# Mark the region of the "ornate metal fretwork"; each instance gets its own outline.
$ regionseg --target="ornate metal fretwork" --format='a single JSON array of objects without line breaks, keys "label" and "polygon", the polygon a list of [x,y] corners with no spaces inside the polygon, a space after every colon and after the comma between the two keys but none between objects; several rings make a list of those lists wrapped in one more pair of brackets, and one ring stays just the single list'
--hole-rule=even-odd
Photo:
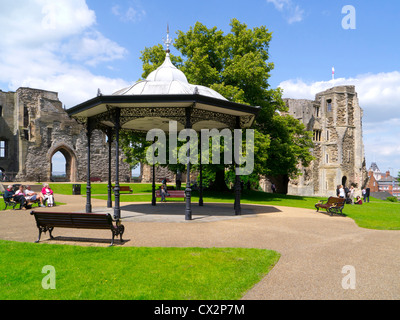
[{"label": "ornate metal fretwork", "polygon": [[235,116],[227,114],[219,113],[207,110],[194,108],[192,113],[191,116],[191,121],[192,125],[193,125],[198,122],[203,121],[207,121],[205,120],[220,122],[226,124],[230,129],[234,129],[235,128],[236,118]]},{"label": "ornate metal fretwork", "polygon": [[121,109],[121,124],[122,126],[127,123],[133,120],[141,118],[156,117],[169,119],[174,120],[185,126],[185,107],[153,107],[155,108],[149,107],[144,108],[142,107],[134,107],[132,108],[125,108]]},{"label": "ornate metal fretwork", "polygon": [[241,116],[240,119],[240,127],[242,128],[246,126],[250,123],[254,116],[247,115],[249,116]]},{"label": "ornate metal fretwork", "polygon": [[[120,109],[120,124],[121,128],[127,123],[135,119],[156,117],[174,120],[186,127],[187,123],[186,114],[186,107],[125,107]],[[213,121],[223,123],[230,129],[235,129],[237,125],[236,120],[236,116],[197,108],[192,106],[191,109],[190,122],[191,128],[195,124],[201,121]],[[115,115],[117,107],[111,105],[107,105],[107,111],[103,113],[90,117],[91,121],[91,125],[93,129],[99,129],[106,133],[108,127],[104,122],[110,122],[115,125],[116,116]],[[240,117],[240,127],[245,127],[251,120],[253,116],[249,115]],[[82,117],[74,117],[78,122],[86,126],[88,118]],[[136,131],[133,127],[132,131]]]}]

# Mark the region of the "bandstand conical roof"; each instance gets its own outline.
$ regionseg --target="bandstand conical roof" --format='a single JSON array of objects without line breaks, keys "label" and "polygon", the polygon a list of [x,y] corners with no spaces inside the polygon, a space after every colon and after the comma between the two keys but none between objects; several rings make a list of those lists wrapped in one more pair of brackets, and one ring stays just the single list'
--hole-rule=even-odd
[{"label": "bandstand conical roof", "polygon": [[203,86],[190,84],[187,79],[184,73],[174,66],[170,59],[170,54],[167,52],[164,63],[154,71],[150,73],[146,79],[135,83],[132,86],[119,90],[112,95],[144,95],[167,94],[165,95],[174,94],[193,94],[197,93],[206,96],[223,100],[227,100],[226,98],[214,90]]},{"label": "bandstand conical roof", "polygon": [[120,130],[148,131],[155,128],[169,131],[169,121],[178,121],[178,131],[187,126],[187,111],[190,110],[191,127],[197,131],[202,129],[249,128],[252,124],[260,108],[247,105],[231,102],[214,90],[205,86],[190,84],[184,73],[174,66],[170,58],[168,45],[164,62],[144,80],[139,81],[130,86],[117,91],[110,95],[100,95],[67,110],[68,114],[83,123],[91,119],[100,130],[109,127],[115,127],[114,112],[118,108],[120,112]]}]

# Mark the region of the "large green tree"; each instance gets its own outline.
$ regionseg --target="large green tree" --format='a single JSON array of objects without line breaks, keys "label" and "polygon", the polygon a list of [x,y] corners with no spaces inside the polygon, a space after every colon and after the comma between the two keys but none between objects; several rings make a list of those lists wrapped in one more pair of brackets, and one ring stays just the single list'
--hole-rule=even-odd
[{"label": "large green tree", "polygon": [[[269,47],[272,35],[265,26],[249,29],[246,24],[240,22],[236,19],[232,19],[230,24],[231,28],[230,33],[226,34],[214,27],[210,29],[198,22],[186,32],[179,31],[174,46],[182,56],[170,55],[173,63],[184,72],[190,83],[206,86],[215,90],[231,101],[260,107],[260,112],[254,124],[255,134],[255,166],[254,175],[262,175],[269,176],[274,182],[279,184],[278,177],[286,183],[290,177],[294,177],[299,174],[298,165],[308,166],[312,158],[310,151],[312,144],[311,135],[299,121],[286,114],[287,109],[282,97],[282,91],[278,88],[271,88],[268,81],[275,64],[269,61]],[[146,78],[148,74],[161,65],[165,58],[165,52],[161,44],[142,51],[143,72],[142,77]],[[133,134],[124,134],[124,144],[129,161],[133,164],[143,160],[144,152],[144,146],[148,145],[143,138]],[[206,171],[215,172],[217,184],[219,189],[224,182],[224,172],[226,168],[222,165],[211,165],[204,167]],[[141,146],[136,151],[129,147],[131,141]]]}]

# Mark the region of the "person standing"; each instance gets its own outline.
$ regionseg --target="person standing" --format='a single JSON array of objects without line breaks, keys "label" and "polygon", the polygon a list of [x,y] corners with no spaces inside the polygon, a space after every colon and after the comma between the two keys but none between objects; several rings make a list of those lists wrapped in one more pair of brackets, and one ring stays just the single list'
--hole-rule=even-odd
[{"label": "person standing", "polygon": [[355,191],[353,186],[351,186],[349,192],[349,199],[351,200],[351,204],[354,204],[354,191]]},{"label": "person standing", "polygon": [[341,198],[345,198],[345,191],[342,184],[341,186],[340,184],[339,193],[339,197]]},{"label": "person standing", "polygon": [[362,190],[362,194],[364,203],[366,202],[366,190],[364,187]]},{"label": "person standing", "polygon": [[366,188],[366,197],[368,204],[369,202],[370,192],[370,188]]}]

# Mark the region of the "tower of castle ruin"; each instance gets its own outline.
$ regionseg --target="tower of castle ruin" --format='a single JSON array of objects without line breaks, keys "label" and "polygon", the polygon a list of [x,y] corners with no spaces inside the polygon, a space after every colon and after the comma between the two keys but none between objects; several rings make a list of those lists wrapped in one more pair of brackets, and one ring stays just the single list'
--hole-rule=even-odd
[{"label": "tower of castle ruin", "polygon": [[301,169],[302,175],[298,178],[289,182],[288,190],[289,194],[307,196],[336,196],[336,185],[355,186],[358,191],[366,184],[368,177],[365,162],[362,127],[362,121],[363,111],[360,106],[354,86],[337,86],[317,94],[314,100],[307,100],[285,99],[290,114],[304,123],[306,129],[313,132],[314,147],[312,153],[315,158],[309,167]]}]

